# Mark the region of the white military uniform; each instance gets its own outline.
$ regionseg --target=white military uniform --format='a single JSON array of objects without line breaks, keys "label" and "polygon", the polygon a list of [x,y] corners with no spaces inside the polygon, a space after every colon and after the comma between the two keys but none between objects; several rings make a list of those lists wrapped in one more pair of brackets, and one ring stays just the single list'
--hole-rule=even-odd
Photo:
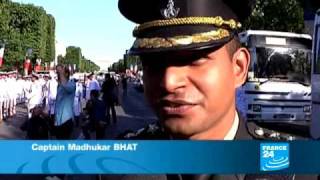
[{"label": "white military uniform", "polygon": [[4,84],[3,89],[3,117],[5,118],[9,116],[9,103],[10,101],[9,102],[9,97],[8,90],[9,92],[8,86],[9,88],[8,83],[8,77],[5,77],[3,80],[3,86]]},{"label": "white military uniform", "polygon": [[7,94],[8,94],[9,102],[9,116],[12,116],[16,114],[16,103],[18,91],[17,93],[18,86],[17,88],[17,82],[15,78],[13,77],[9,77],[7,83],[7,87],[10,87],[10,89]]},{"label": "white military uniform", "polygon": [[43,85],[42,86],[42,97],[45,107],[44,107],[46,112],[50,111],[49,110],[48,93],[49,95],[49,79],[48,81],[44,81]]},{"label": "white military uniform", "polygon": [[35,107],[39,105],[41,105],[42,101],[42,87],[40,83],[36,80],[37,81],[32,82],[31,87],[31,91],[27,94],[28,104],[28,117],[31,118],[31,114],[32,115],[30,111],[31,110]]},{"label": "white military uniform", "polygon": [[89,87],[91,80],[89,79],[87,79],[86,83],[85,81],[86,93],[86,97],[85,95],[87,101],[88,100],[90,99],[90,91]]},{"label": "white military uniform", "polygon": [[31,89],[31,85],[32,83],[30,79],[26,79],[28,80],[25,80],[23,88],[24,94],[25,102],[28,103],[27,94],[30,93]]},{"label": "white military uniform", "polygon": [[81,111],[82,113],[81,102],[83,91],[83,87],[81,82],[80,84],[79,80],[76,84],[76,88],[74,102],[74,115],[76,116],[80,116]]},{"label": "white military uniform", "polygon": [[18,80],[17,81],[17,85],[18,89],[17,90],[18,94],[18,98],[17,102],[19,103],[22,103],[24,99],[24,92],[25,80],[21,79],[20,79]]},{"label": "white military uniform", "polygon": [[52,77],[52,79],[48,81],[48,97],[49,111],[49,115],[53,115],[55,111],[55,104],[56,100],[57,92],[58,83],[56,79]]}]

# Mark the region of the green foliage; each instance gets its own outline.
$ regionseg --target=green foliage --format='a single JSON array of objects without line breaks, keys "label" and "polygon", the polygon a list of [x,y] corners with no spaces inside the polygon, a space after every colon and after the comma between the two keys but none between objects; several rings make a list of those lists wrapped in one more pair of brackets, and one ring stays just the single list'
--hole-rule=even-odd
[{"label": "green foliage", "polygon": [[290,32],[295,32],[299,33],[303,32],[304,26],[304,12],[302,7],[297,0],[256,0],[256,4],[251,15],[248,19],[244,24],[244,29],[267,30],[283,31]]},{"label": "green foliage", "polygon": [[58,60],[58,64],[67,64],[66,60],[65,59],[62,55],[58,55],[57,60]]},{"label": "green foliage", "polygon": [[84,72],[88,72],[99,71],[100,69],[100,67],[90,60],[86,59],[83,55],[82,57],[81,49],[80,47],[70,46],[66,48],[66,53],[65,57],[62,57],[60,54],[58,57],[58,63],[61,64],[74,66],[72,65],[76,64],[77,71]]},{"label": "green foliage", "polygon": [[139,58],[139,56],[137,56],[125,55],[125,59],[121,59],[117,62],[113,63],[108,69],[110,71],[121,72],[125,72],[125,70],[130,68],[132,66],[134,67],[136,65],[138,66],[138,70],[141,70],[142,68],[141,62]]},{"label": "green foliage", "polygon": [[53,61],[55,56],[55,21],[53,16],[51,15],[49,15],[46,17],[47,21],[47,26],[48,24],[46,31],[47,31],[46,50],[44,59],[49,61]]},{"label": "green foliage", "polygon": [[140,61],[139,56],[126,56],[126,68],[130,68],[132,66],[139,65],[140,63]]},{"label": "green foliage", "polygon": [[90,60],[89,60],[84,57],[83,57],[81,61],[80,68],[80,72],[90,72],[99,71],[100,69],[100,67]]},{"label": "green foliage", "polygon": [[68,64],[72,64],[70,65],[76,64],[77,67],[80,67],[81,59],[82,59],[81,48],[73,46],[70,46],[66,48],[66,52],[65,59],[66,59]]},{"label": "green foliage", "polygon": [[53,16],[47,14],[43,8],[39,7],[29,4],[26,5],[12,2],[8,0],[0,0],[0,41],[6,41],[6,48],[4,56],[5,60],[5,68],[10,69],[21,68],[28,48],[32,48],[33,52],[31,58],[34,63],[36,58],[41,58],[43,63],[48,62],[54,60],[55,54],[55,21]]},{"label": "green foliage", "polygon": [[109,71],[114,71],[118,73],[121,72],[125,72],[126,67],[125,65],[125,61],[122,59],[119,60],[119,61],[112,64],[111,67],[108,68]]}]

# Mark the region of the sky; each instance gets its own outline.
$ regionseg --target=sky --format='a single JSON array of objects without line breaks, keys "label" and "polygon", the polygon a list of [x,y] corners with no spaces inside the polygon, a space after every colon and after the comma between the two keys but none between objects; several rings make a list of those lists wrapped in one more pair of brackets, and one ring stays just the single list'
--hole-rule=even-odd
[{"label": "sky", "polygon": [[[54,16],[56,23],[56,40],[60,46],[66,47],[69,46],[75,46],[80,47],[82,51],[82,55],[98,64],[102,69],[106,69],[111,64],[123,58],[125,51],[130,48],[133,43],[134,39],[132,36],[132,32],[135,26],[135,24],[124,18],[120,13],[118,9],[118,0],[12,0],[15,2],[26,4],[32,4],[43,7],[47,13]],[[58,50],[62,48],[58,46]]]}]

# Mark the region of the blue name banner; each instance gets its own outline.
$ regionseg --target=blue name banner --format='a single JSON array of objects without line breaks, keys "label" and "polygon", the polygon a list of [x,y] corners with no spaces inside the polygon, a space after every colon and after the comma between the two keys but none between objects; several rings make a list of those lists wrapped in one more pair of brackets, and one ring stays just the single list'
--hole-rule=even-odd
[{"label": "blue name banner", "polygon": [[52,141],[31,141],[1,140],[0,143],[0,173],[3,174],[110,174],[155,174],[172,173],[205,174],[256,173],[320,173],[320,143],[315,141],[272,142],[256,141],[177,141],[173,140],[165,141]]}]

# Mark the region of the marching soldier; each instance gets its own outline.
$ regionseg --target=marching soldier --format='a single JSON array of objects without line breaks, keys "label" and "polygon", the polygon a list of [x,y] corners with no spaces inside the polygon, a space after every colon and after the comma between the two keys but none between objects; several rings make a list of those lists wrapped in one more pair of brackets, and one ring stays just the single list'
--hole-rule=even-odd
[{"label": "marching soldier", "polygon": [[19,74],[17,78],[17,85],[18,89],[17,90],[18,94],[17,103],[19,103],[19,104],[23,102],[24,102],[24,88],[26,80],[22,77],[23,76]]},{"label": "marching soldier", "polygon": [[48,114],[49,114],[52,120],[52,122],[54,118],[53,118],[55,111],[55,104],[56,100],[57,92],[58,83],[56,79],[56,75],[54,73],[50,73],[49,75],[48,92],[48,96],[49,110]]},{"label": "marching soldier", "polygon": [[3,120],[6,120],[9,116],[9,105],[10,103],[9,98],[10,100],[9,95],[9,90],[7,85],[8,81],[8,74],[7,72],[3,74],[3,79],[2,83],[4,84],[3,89]]},{"label": "marching soldier", "polygon": [[8,92],[9,109],[8,112],[9,117],[11,117],[15,115],[16,113],[16,103],[18,91],[17,93],[18,86],[17,88],[16,72],[14,71],[10,71],[12,72],[9,72],[8,80],[6,86],[11,88],[10,89]]},{"label": "marching soldier", "polygon": [[27,107],[28,111],[28,118],[30,119],[32,115],[32,109],[42,104],[42,87],[40,83],[38,81],[38,75],[34,74],[32,74],[32,78],[31,81],[32,81],[31,85],[30,90],[27,94],[26,96],[28,101]]},{"label": "marching soldier", "polygon": [[31,84],[32,84],[31,80],[31,76],[27,76],[29,75],[25,76],[24,77],[23,90],[24,102],[26,103],[28,102],[27,98],[27,94],[32,90],[30,90],[31,88]]},{"label": "marching soldier", "polygon": [[82,95],[83,91],[83,86],[81,82],[80,82],[78,77],[73,79],[75,80],[76,83],[76,86],[74,102],[73,111],[74,109],[75,122],[76,126],[79,126],[80,116],[80,115],[82,111],[82,106],[81,101],[83,94]]},{"label": "marching soldier", "polygon": [[42,97],[43,101],[42,99],[44,109],[47,113],[49,109],[48,97],[49,91],[49,75],[45,74],[43,77],[42,90]]}]

